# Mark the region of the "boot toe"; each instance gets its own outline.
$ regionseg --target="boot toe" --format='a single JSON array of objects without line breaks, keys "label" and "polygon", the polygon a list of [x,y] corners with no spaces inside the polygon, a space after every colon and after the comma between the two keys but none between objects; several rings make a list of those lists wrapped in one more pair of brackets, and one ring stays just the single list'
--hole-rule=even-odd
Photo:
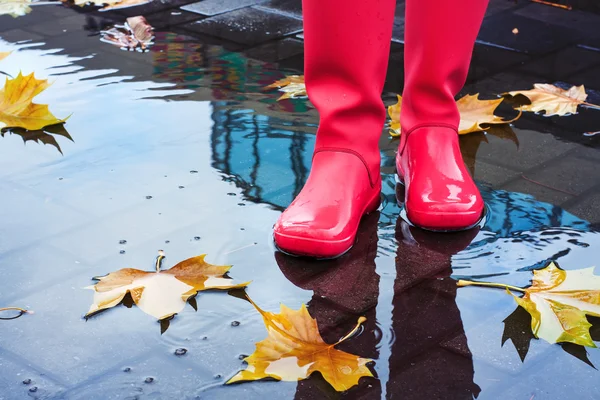
[{"label": "boot toe", "polygon": [[339,256],[349,250],[353,243],[354,235],[350,234],[345,237],[335,229],[321,229],[311,226],[307,223],[296,223],[285,220],[283,215],[274,227],[274,240],[277,247],[284,252],[296,255],[323,258],[331,258]]}]

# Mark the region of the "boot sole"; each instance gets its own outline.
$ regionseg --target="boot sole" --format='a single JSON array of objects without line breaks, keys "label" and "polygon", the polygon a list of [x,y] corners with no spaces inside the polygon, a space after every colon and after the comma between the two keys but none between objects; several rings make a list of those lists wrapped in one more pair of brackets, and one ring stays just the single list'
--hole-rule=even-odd
[{"label": "boot sole", "polygon": [[[273,233],[273,240],[277,250],[287,255],[295,257],[308,257],[317,260],[330,260],[339,258],[348,252],[353,247],[358,229],[348,238],[337,240],[320,240],[297,236]],[[313,247],[320,247],[324,245],[324,247],[341,247],[343,251],[336,251],[331,254],[317,254],[290,250],[277,244],[276,236],[285,240],[283,242],[292,242],[296,245],[290,247],[300,248]],[[363,211],[361,217],[361,222],[363,217],[377,210],[381,202],[381,192],[380,189],[367,205]]]}]

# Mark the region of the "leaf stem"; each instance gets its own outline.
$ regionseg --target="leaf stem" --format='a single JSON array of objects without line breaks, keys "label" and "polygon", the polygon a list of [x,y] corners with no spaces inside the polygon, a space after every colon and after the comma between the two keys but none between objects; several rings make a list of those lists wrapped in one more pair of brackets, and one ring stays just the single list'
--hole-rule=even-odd
[{"label": "leaf stem", "polygon": [[3,311],[9,311],[13,310],[14,311],[18,311],[22,313],[20,314],[24,314],[31,313],[31,312],[25,309],[18,307],[3,307],[5,308],[0,308],[0,312]]},{"label": "leaf stem", "polygon": [[459,286],[457,287],[474,286],[489,287],[506,289],[520,292],[525,293],[526,291],[525,289],[515,286],[505,284],[497,283],[486,282],[482,282],[463,280],[458,280],[457,285]]},{"label": "leaf stem", "polygon": [[581,105],[587,106],[586,107],[598,110],[600,110],[600,105],[597,105],[593,104],[583,101],[582,100]]},{"label": "leaf stem", "polygon": [[366,317],[362,316],[358,319],[356,326],[346,335],[333,345],[334,346],[346,340],[354,335],[358,330],[362,324],[362,323],[366,321]]},{"label": "leaf stem", "polygon": [[162,264],[163,261],[165,257],[164,251],[163,250],[159,250],[159,254],[156,259],[155,268],[156,268],[156,272],[160,272],[160,271]]}]

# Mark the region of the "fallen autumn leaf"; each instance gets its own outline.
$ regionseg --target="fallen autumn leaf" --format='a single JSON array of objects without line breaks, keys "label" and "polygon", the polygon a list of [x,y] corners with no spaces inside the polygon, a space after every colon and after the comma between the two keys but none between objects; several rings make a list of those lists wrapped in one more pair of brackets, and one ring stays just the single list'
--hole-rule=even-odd
[{"label": "fallen autumn leaf", "polygon": [[292,75],[277,81],[272,84],[265,87],[265,89],[277,89],[285,94],[277,99],[278,101],[291,98],[305,97],[307,95],[305,83],[303,75]]},{"label": "fallen autumn leaf", "polygon": [[0,91],[0,130],[6,128],[21,128],[29,130],[38,130],[48,126],[65,122],[67,119],[58,119],[50,112],[47,105],[33,103],[33,98],[38,95],[51,85],[45,80],[39,80],[35,78],[33,73],[24,77],[20,72],[15,79],[6,79],[5,85]]},{"label": "fallen autumn leaf", "polygon": [[213,265],[205,262],[205,255],[190,258],[179,263],[169,270],[161,271],[160,265],[165,256],[161,253],[157,259],[156,271],[149,272],[131,268],[122,269],[102,277],[93,278],[99,282],[86,288],[94,290],[94,302],[85,316],[88,317],[95,313],[118,305],[129,292],[135,304],[144,312],[161,320],[171,317],[183,310],[187,301],[201,291],[213,289],[225,290],[245,287],[250,283],[231,284],[231,279],[223,276],[232,266],[223,266]]},{"label": "fallen autumn leaf", "polygon": [[[503,284],[458,280],[458,286],[482,286],[503,288],[514,297],[517,304],[526,310],[532,316],[531,329],[536,338],[541,338],[551,343],[557,343],[566,342],[589,347],[596,347],[589,330],[591,325],[585,315],[600,317],[600,277],[593,274],[594,267],[584,269],[565,271],[552,262],[546,268],[535,270],[531,286],[525,289]],[[524,293],[523,298],[512,295],[511,290]]]},{"label": "fallen autumn leaf", "polygon": [[566,90],[550,84],[543,84],[535,83],[533,89],[529,90],[520,90],[503,93],[505,95],[515,96],[520,94],[528,98],[531,102],[531,104],[521,106],[522,111],[538,112],[545,111],[544,116],[564,116],[568,114],[576,114],[578,105],[583,105],[600,110],[600,106],[585,102],[587,96],[584,86],[573,86]]},{"label": "fallen autumn leaf", "polygon": [[248,298],[253,305],[262,316],[269,336],[262,341],[257,343],[255,352],[243,360],[249,365],[229,380],[227,384],[244,381],[260,380],[269,377],[279,380],[290,381],[296,381],[306,379],[314,372],[319,371],[324,379],[331,384],[336,391],[345,391],[356,385],[361,377],[373,377],[366,364],[372,360],[364,358],[336,349],[335,346],[352,336],[358,329],[361,323],[365,321],[364,317],[359,318],[357,325],[353,330],[335,344],[328,344],[323,341],[318,329],[317,321],[311,317],[305,305],[298,310],[293,310],[281,304],[279,314],[263,311]]},{"label": "fallen autumn leaf", "polygon": [[[495,115],[494,112],[503,100],[502,98],[493,100],[481,100],[478,98],[479,94],[473,95],[466,95],[456,102],[460,115],[460,121],[458,131],[459,134],[464,134],[486,130],[480,125],[487,124],[508,124],[513,122],[520,118],[521,113],[511,120],[505,120],[501,117]],[[393,137],[399,137],[401,133],[400,117],[402,97],[397,94],[398,102],[388,107],[388,114],[390,118],[390,135]]]},{"label": "fallen autumn leaf", "polygon": [[149,25],[145,18],[141,16],[127,18],[125,25],[116,25],[108,30],[100,32],[102,33],[101,41],[115,45],[128,50],[134,50],[139,48],[142,52],[146,50],[154,43],[152,41],[154,37],[152,26]]}]

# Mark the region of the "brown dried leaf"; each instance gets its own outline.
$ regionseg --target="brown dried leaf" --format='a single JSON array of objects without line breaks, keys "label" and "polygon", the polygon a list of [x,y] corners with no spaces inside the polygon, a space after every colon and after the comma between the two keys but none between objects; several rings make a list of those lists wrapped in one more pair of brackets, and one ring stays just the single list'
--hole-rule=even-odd
[{"label": "brown dried leaf", "polygon": [[544,111],[546,116],[554,116],[552,115],[563,116],[569,114],[576,114],[578,105],[586,105],[590,107],[600,109],[600,106],[587,103],[585,101],[587,97],[584,86],[573,86],[569,89],[565,90],[551,84],[534,84],[534,89],[513,91],[502,94],[507,95],[515,96],[520,94],[527,97],[531,102],[531,104],[522,106],[522,111],[539,112]]}]

